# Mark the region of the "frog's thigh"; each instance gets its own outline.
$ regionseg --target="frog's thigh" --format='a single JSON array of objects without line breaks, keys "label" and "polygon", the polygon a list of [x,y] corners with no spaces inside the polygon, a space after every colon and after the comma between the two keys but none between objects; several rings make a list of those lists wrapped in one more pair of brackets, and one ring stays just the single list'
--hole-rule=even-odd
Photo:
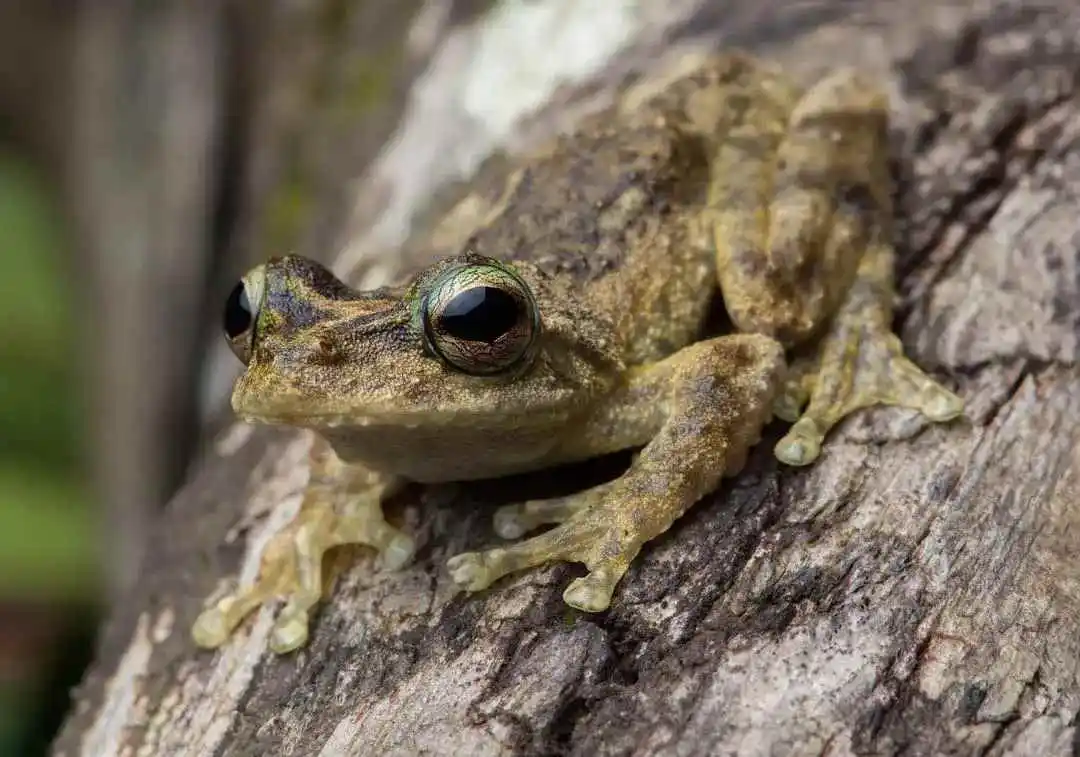
[{"label": "frog's thigh", "polygon": [[322,562],[327,550],[343,544],[356,543],[370,545],[379,550],[384,565],[395,569],[406,562],[414,550],[411,538],[389,525],[382,516],[381,501],[401,483],[358,466],[344,464],[321,442],[312,464],[311,478],[297,516],[280,532],[273,537],[261,557],[260,571],[254,583],[222,598],[200,615],[192,631],[196,644],[209,648],[222,645],[247,614],[267,602],[283,596],[287,601],[274,626],[270,646],[276,652],[287,652],[302,646],[308,638],[309,610],[319,601],[322,590]]},{"label": "frog's thigh", "polygon": [[[873,82],[852,71],[837,71],[807,91],[792,112],[787,132],[771,158],[763,158],[764,140],[722,143],[712,170],[710,209],[724,301],[736,325],[744,331],[773,335],[790,347],[827,330],[815,354],[797,364],[777,402],[777,414],[798,422],[776,448],[778,458],[791,465],[805,465],[817,458],[824,435],[843,417],[860,408],[880,403],[914,407],[933,420],[947,420],[962,412],[960,400],[926,376],[906,358],[890,329],[892,293],[892,211],[887,159],[887,99]],[[739,179],[739,166],[756,165],[755,180]],[[799,408],[809,400],[809,407],[800,419]]]},{"label": "frog's thigh", "polygon": [[784,368],[783,348],[771,338],[755,335],[735,335],[697,343],[635,374],[631,382],[666,390],[656,399],[668,409],[665,420],[625,474],[603,491],[602,496],[572,514],[560,526],[511,546],[455,556],[447,564],[455,581],[468,591],[482,590],[509,573],[554,560],[583,562],[589,574],[574,581],[563,594],[567,604],[586,611],[601,611],[608,606],[614,588],[643,545],[663,532],[703,495],[715,489],[724,473],[741,468],[749,448],[759,439],[761,427],[770,415],[772,400]]},{"label": "frog's thigh", "polygon": [[742,331],[772,335],[789,345],[809,337],[835,312],[851,284],[866,246],[889,228],[891,214],[886,141],[887,99],[872,82],[852,71],[842,69],[808,89],[794,107],[779,134],[772,124],[747,124],[740,133],[720,138],[712,164],[707,221],[711,225],[724,301],[734,323]]}]

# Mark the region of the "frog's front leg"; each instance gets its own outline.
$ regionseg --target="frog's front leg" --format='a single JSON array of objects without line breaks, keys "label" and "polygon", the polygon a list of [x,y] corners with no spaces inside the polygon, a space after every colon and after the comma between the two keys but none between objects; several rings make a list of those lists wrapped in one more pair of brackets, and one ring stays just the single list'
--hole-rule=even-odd
[{"label": "frog's front leg", "polygon": [[[643,545],[668,529],[693,503],[717,487],[723,474],[740,469],[771,413],[772,402],[785,368],[783,350],[777,341],[760,335],[734,335],[696,343],[657,363],[632,370],[624,387],[596,412],[591,428],[582,429],[577,439],[589,440],[592,448],[575,450],[575,455],[598,454],[647,443],[625,474],[611,483],[589,491],[564,513],[566,520],[545,533],[510,546],[455,556],[448,563],[453,580],[468,591],[482,590],[504,575],[553,560],[583,562],[589,574],[572,582],[563,595],[567,604],[594,613],[607,608],[615,587]],[[628,420],[622,428],[610,421],[622,416]]]},{"label": "frog's front leg", "polygon": [[259,573],[254,583],[220,599],[200,615],[192,630],[193,640],[203,648],[222,646],[244,617],[261,605],[280,597],[287,600],[273,628],[270,645],[275,652],[284,653],[302,646],[307,641],[310,609],[320,600],[323,587],[322,563],[326,552],[336,546],[355,543],[376,547],[385,568],[396,569],[405,564],[414,552],[414,540],[385,521],[381,507],[382,501],[400,487],[400,481],[360,466],[343,463],[321,439],[314,449],[310,479],[297,515],[284,529],[273,536],[261,555]]},{"label": "frog's front leg", "polygon": [[874,83],[848,69],[832,74],[807,91],[794,106],[781,131],[776,116],[783,102],[771,108],[746,109],[748,121],[731,126],[728,134],[718,134],[718,149],[711,169],[710,210],[722,290],[729,313],[739,330],[772,335],[791,347],[818,339],[816,355],[796,367],[777,403],[777,414],[797,422],[775,448],[778,459],[792,465],[806,465],[818,457],[823,438],[836,423],[855,410],[880,403],[914,408],[933,421],[947,421],[962,413],[963,402],[907,360],[890,326],[893,293],[892,202],[887,157],[887,99]]}]

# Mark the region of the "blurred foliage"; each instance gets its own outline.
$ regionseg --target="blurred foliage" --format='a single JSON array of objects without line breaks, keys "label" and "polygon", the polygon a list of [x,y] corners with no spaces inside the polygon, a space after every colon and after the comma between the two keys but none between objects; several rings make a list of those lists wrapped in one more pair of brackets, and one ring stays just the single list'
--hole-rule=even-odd
[{"label": "blurred foliage", "polygon": [[65,270],[59,221],[47,191],[31,168],[12,155],[0,152],[0,244],[4,284],[0,305],[0,427],[5,430],[0,436],[0,600],[29,596],[36,599],[84,599],[95,589],[95,530],[87,483],[81,460],[81,394],[77,389],[78,357],[71,285]]},{"label": "blurred foliage", "polygon": [[[82,459],[83,396],[79,384],[77,312],[58,213],[47,187],[30,165],[0,147],[0,258],[3,262],[3,285],[0,289],[0,561],[0,607],[31,603],[36,607],[56,608],[56,624],[63,625],[68,614],[83,617],[96,598],[99,580],[96,516]],[[29,648],[39,659],[22,659],[12,668],[23,673],[0,680],[0,755],[15,754],[15,745],[40,740],[42,734],[29,733],[39,726],[43,697],[52,696],[48,679],[56,676],[57,650],[41,644]],[[0,634],[17,640],[0,645],[0,653],[19,654],[19,629],[0,629]],[[66,635],[68,630],[57,628],[56,636]]]}]

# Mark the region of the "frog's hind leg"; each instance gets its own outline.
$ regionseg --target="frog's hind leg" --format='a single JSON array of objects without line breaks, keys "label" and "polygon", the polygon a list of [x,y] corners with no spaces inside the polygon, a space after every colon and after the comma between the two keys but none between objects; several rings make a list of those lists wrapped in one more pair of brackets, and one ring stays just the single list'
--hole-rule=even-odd
[{"label": "frog's hind leg", "polygon": [[482,590],[507,574],[554,560],[582,562],[589,572],[568,586],[563,597],[569,605],[591,613],[607,609],[615,587],[643,545],[663,532],[703,495],[715,489],[723,475],[740,469],[768,417],[785,368],[783,349],[774,339],[758,335],[734,335],[696,343],[657,363],[634,370],[623,395],[613,397],[608,411],[617,415],[649,402],[665,409],[654,428],[638,428],[624,439],[602,434],[609,448],[593,450],[598,454],[648,442],[626,472],[614,481],[584,492],[585,496],[555,504],[552,515],[567,516],[559,525],[539,535],[503,548],[458,555],[447,563],[454,581],[468,591]]},{"label": "frog's hind leg", "polygon": [[[893,292],[892,203],[887,157],[887,99],[872,81],[849,69],[829,75],[804,93],[792,110],[779,141],[771,121],[765,129],[748,122],[737,139],[721,134],[711,170],[710,208],[721,286],[728,311],[739,330],[772,335],[791,347],[823,336],[816,357],[797,366],[778,402],[778,414],[798,421],[776,448],[777,457],[791,465],[805,465],[817,458],[825,434],[841,419],[857,409],[880,403],[913,407],[935,421],[949,420],[962,412],[962,402],[906,359],[890,327]],[[808,399],[809,405],[800,418],[797,411]]]}]

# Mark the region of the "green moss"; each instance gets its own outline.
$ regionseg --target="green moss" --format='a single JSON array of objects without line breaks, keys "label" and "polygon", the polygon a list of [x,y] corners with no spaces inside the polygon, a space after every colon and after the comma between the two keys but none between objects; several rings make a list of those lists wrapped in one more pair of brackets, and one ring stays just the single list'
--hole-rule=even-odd
[{"label": "green moss", "polygon": [[[319,41],[320,59],[303,81],[297,83],[304,101],[297,119],[281,145],[283,170],[279,186],[272,191],[260,225],[264,244],[276,253],[293,250],[317,211],[314,200],[319,180],[318,167],[311,164],[306,144],[350,143],[362,125],[363,117],[387,103],[392,95],[396,75],[403,65],[403,40],[400,34],[386,38],[385,44],[357,46],[352,38],[352,29],[364,3],[353,0],[323,0],[307,17]],[[420,3],[412,0],[398,11],[406,18],[411,18]]]},{"label": "green moss", "polygon": [[318,10],[318,17],[317,21],[321,34],[321,39],[328,42],[343,40],[347,33],[349,21],[352,13],[358,10],[362,3],[355,0],[326,0]]},{"label": "green moss", "polygon": [[391,93],[391,84],[393,76],[401,66],[401,48],[396,48],[378,55],[369,54],[349,62],[344,78],[345,82],[336,109],[342,114],[354,117],[369,112],[374,108],[386,103]]},{"label": "green moss", "polygon": [[273,254],[284,254],[293,250],[300,235],[311,214],[312,206],[309,188],[298,174],[280,185],[272,196],[266,213],[265,238]]}]

